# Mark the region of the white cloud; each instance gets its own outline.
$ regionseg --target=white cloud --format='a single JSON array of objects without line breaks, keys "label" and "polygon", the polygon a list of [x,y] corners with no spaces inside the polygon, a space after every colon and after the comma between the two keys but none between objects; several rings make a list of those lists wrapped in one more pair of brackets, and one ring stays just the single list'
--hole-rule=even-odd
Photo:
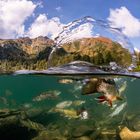
[{"label": "white cloud", "polygon": [[38,4],[34,4],[32,1],[28,0],[0,0],[0,38],[16,38],[14,37],[22,36],[24,34],[24,30],[25,26],[24,23],[27,18],[32,15],[37,5]]},{"label": "white cloud", "polygon": [[[16,38],[22,36],[28,36],[32,38],[40,36],[47,36],[53,39],[58,36],[58,34],[62,31],[65,24],[61,23],[59,18],[58,17],[54,17],[50,19],[47,18],[47,14],[41,14],[35,19],[33,23],[29,23],[31,24],[29,28],[25,31],[25,25],[26,27],[25,21],[29,20],[28,19],[28,17],[32,16],[36,7],[39,7],[43,4],[39,3],[35,4],[30,0],[0,0],[0,38]],[[70,29],[70,31],[65,37],[66,40],[70,40],[77,39],[85,37],[90,37],[92,33],[92,25],[88,23],[84,23],[84,24],[76,26],[75,28]],[[57,7],[56,9],[57,11],[61,10],[61,7]],[[72,23],[67,24],[68,25]]]},{"label": "white cloud", "polygon": [[[66,36],[64,37],[63,38],[61,42],[62,43],[71,42],[71,41],[79,39],[84,38],[92,37],[93,29],[92,31],[93,25],[89,23],[85,23],[83,24],[82,24],[77,27],[73,29],[71,29],[67,28],[68,31],[64,32],[63,35],[60,36]],[[70,33],[69,31],[70,29]]]},{"label": "white cloud", "polygon": [[114,9],[116,10],[111,9],[110,12],[110,16],[109,14],[108,21],[109,21],[111,26],[117,28],[121,28],[123,33],[127,36],[130,37],[136,37],[140,36],[140,20],[133,16],[130,12],[126,7],[122,7],[119,9]]},{"label": "white cloud", "polygon": [[93,25],[89,23],[85,23],[85,24],[80,25],[78,28],[74,29],[72,33],[73,33],[72,38],[81,39],[79,38],[90,37],[92,36],[92,31]]},{"label": "white cloud", "polygon": [[[58,36],[60,32],[62,32],[64,27],[67,27],[64,32],[63,32],[58,40],[58,43],[60,40],[62,44],[63,43],[68,42],[73,40],[82,38],[87,37],[91,37],[92,35],[92,29],[93,25],[89,23],[85,23],[80,25],[77,27],[71,29],[71,26],[68,25],[72,23],[65,25],[61,23],[59,18],[58,17],[54,17],[50,19],[47,18],[47,15],[43,14],[40,14],[32,24],[26,34],[26,36],[33,38],[40,36],[47,36],[53,39]],[[61,40],[62,38],[62,42]]]},{"label": "white cloud", "polygon": [[55,11],[59,11],[58,12],[62,10],[62,7],[59,6],[55,8],[57,10]]},{"label": "white cloud", "polygon": [[47,18],[47,15],[43,14],[40,14],[32,24],[28,31],[26,35],[32,38],[40,36],[47,36],[53,39],[58,35],[58,33],[62,31],[63,25],[64,24],[60,23],[60,19],[58,17],[54,17],[50,19]]}]

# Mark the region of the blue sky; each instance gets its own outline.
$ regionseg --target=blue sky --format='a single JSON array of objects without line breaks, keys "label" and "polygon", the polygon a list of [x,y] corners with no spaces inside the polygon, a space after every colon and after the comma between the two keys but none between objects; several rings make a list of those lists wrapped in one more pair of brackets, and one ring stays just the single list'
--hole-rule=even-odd
[{"label": "blue sky", "polygon": [[[105,19],[109,16],[110,10],[110,9],[114,9],[119,8],[123,6],[125,6],[135,17],[140,18],[140,1],[138,0],[113,0],[115,1],[109,0],[42,0],[44,7],[40,12],[48,12],[51,17],[56,16],[60,16],[61,13],[63,15],[62,22],[68,22],[72,20],[76,19],[80,17],[87,16],[87,15],[92,16],[95,18],[101,19]],[[57,7],[61,7],[62,9],[59,13],[54,10]]]},{"label": "blue sky", "polygon": [[[100,19],[105,20],[110,23],[113,27],[121,28],[123,33],[130,39],[132,43],[135,47],[140,48],[140,0],[0,0],[0,8],[1,6],[0,15],[0,38],[15,38],[24,36],[35,37],[39,35],[52,35],[52,38],[56,36],[61,30],[63,26],[76,19],[86,16],[91,16],[96,19]],[[86,34],[90,34],[89,25],[83,29],[85,31],[87,30]]]}]

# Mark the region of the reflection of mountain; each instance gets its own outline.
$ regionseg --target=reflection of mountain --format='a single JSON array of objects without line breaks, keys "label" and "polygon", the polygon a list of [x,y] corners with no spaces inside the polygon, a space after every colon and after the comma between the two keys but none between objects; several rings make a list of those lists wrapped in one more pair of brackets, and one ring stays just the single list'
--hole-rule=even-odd
[{"label": "reflection of mountain", "polygon": [[[57,51],[53,54],[52,61],[53,65],[58,65],[73,61],[74,60],[81,60],[88,61],[95,64],[107,64],[111,61],[115,61],[119,64],[128,65],[131,63],[131,56],[127,50],[123,48],[122,47],[119,43],[114,42],[111,40],[107,38],[101,37],[97,37],[99,38],[85,38],[78,40],[75,41],[71,43],[63,44],[62,48]],[[52,49],[51,47],[54,45],[54,41],[48,38],[49,37],[44,37],[40,36],[40,37],[33,39],[27,38],[29,37],[23,38],[21,38],[13,40],[0,40],[0,70],[13,71],[13,70],[22,69],[46,69],[47,67],[47,63],[48,57]]]},{"label": "reflection of mountain", "polygon": [[131,61],[131,56],[127,49],[123,48],[122,47],[119,43],[113,41],[107,38],[101,37],[97,37],[99,38],[84,38],[79,40],[73,41],[75,42],[65,44],[61,47],[65,48],[63,49],[69,54],[63,57],[63,59],[59,60],[55,53],[55,59],[56,57],[59,62],[60,63],[64,63],[68,61],[77,60],[82,60],[90,62],[97,65],[101,64],[104,65],[109,64],[109,62],[114,61],[118,64],[125,66],[126,66],[130,65]]},{"label": "reflection of mountain", "polygon": [[134,51],[136,58],[136,63],[137,65],[135,69],[133,70],[136,71],[140,71],[140,50],[138,48],[134,47]]},{"label": "reflection of mountain", "polygon": [[137,63],[139,63],[140,65],[140,50],[139,49],[135,47],[134,50],[136,57]]}]

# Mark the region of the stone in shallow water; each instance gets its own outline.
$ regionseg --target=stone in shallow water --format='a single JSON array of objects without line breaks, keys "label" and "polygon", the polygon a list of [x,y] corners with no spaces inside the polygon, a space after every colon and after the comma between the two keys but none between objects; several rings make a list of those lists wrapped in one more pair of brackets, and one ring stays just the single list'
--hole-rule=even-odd
[{"label": "stone in shallow water", "polygon": [[140,131],[140,119],[134,126],[134,128],[136,131]]},{"label": "stone in shallow water", "polygon": [[96,129],[90,136],[91,140],[96,140],[97,137],[101,134],[101,130],[100,129]]},{"label": "stone in shallow water", "polygon": [[91,134],[91,132],[92,134],[94,130],[86,125],[81,125],[79,126],[73,130],[72,135],[72,136],[76,138],[76,137],[87,136]]},{"label": "stone in shallow water", "polygon": [[82,137],[71,139],[74,140],[92,140],[90,137],[86,136],[82,136]]},{"label": "stone in shallow water", "polygon": [[124,124],[130,129],[136,131],[140,131],[140,114],[136,114],[132,113],[133,114],[126,114],[124,121]]},{"label": "stone in shallow water", "polygon": [[[111,129],[106,129],[104,130],[97,130],[96,134],[95,132],[96,135],[91,135],[91,138],[93,138],[93,140],[95,139],[96,140],[96,139],[99,140],[118,140],[117,137],[116,130],[115,129],[109,130]],[[93,136],[95,137],[92,137]]]},{"label": "stone in shallow water", "polygon": [[20,116],[12,115],[14,116],[9,116],[5,118],[1,119],[0,120],[0,137],[4,139],[10,139],[23,140],[27,139],[25,140],[31,140],[29,139],[37,135],[37,133],[43,128],[40,128],[41,125],[31,121],[27,119],[26,119],[22,121],[21,120],[19,117]]},{"label": "stone in shallow water", "polygon": [[32,139],[33,140],[67,140],[67,138],[60,134],[59,130],[56,130],[52,132],[50,131],[44,131],[40,132],[38,136]]},{"label": "stone in shallow water", "polygon": [[126,127],[124,127],[120,132],[119,134],[121,139],[122,140],[140,140],[140,131],[132,131],[130,130]]},{"label": "stone in shallow water", "polygon": [[57,129],[59,129],[59,125],[55,124],[49,124],[47,127],[48,130],[53,131]]},{"label": "stone in shallow water", "polygon": [[131,123],[134,130],[136,131],[140,131],[140,114],[136,115],[133,119],[132,117],[132,121],[131,119],[129,125]]}]

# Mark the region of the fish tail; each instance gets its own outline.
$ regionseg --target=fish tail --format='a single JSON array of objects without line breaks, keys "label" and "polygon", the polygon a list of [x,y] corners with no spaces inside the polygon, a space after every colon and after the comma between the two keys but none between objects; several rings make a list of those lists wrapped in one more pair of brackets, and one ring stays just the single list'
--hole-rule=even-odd
[{"label": "fish tail", "polygon": [[111,108],[112,106],[113,105],[111,100],[108,100],[108,104],[109,104]]},{"label": "fish tail", "polygon": [[105,96],[99,96],[98,98],[97,96],[97,101],[98,99],[99,103],[102,103],[106,101],[109,105],[111,108],[112,106],[112,101],[107,99]]},{"label": "fish tail", "polygon": [[106,101],[107,100],[99,100],[99,103],[102,103]]}]

